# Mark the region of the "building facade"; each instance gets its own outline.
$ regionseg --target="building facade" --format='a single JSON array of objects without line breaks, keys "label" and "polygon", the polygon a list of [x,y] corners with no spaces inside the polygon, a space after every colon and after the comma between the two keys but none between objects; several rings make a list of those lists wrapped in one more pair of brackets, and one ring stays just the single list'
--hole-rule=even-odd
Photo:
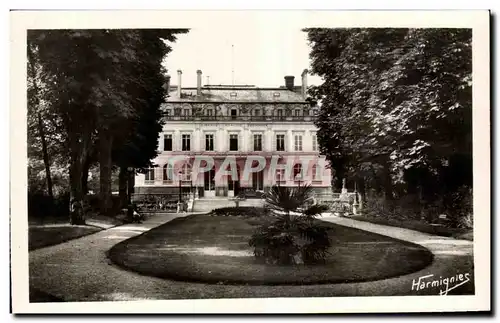
[{"label": "building facade", "polygon": [[182,88],[182,70],[177,72],[177,86],[170,85],[170,77],[166,86],[168,95],[162,107],[165,123],[159,138],[159,155],[153,162],[157,166],[135,177],[135,193],[174,193],[180,190],[195,190],[198,197],[229,197],[236,196],[243,192],[247,193],[265,191],[273,185],[290,186],[310,184],[317,194],[328,194],[331,190],[331,173],[324,157],[319,154],[319,149],[314,121],[318,110],[307,98],[307,69],[302,74],[302,85],[295,86],[293,76],[285,76],[285,85],[273,88],[264,88],[247,85],[202,85],[202,72],[197,70],[197,88]]}]

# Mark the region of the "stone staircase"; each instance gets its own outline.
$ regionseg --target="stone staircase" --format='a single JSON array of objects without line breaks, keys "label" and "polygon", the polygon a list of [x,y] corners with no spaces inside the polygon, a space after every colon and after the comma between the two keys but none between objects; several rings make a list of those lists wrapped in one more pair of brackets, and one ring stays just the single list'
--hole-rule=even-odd
[{"label": "stone staircase", "polygon": [[[214,197],[210,198],[200,198],[194,201],[193,212],[209,212],[213,210],[218,208],[231,207],[235,207],[236,205],[235,201],[227,197]],[[239,206],[244,207],[261,207],[265,204],[263,199],[247,199],[245,200],[240,200]]]}]

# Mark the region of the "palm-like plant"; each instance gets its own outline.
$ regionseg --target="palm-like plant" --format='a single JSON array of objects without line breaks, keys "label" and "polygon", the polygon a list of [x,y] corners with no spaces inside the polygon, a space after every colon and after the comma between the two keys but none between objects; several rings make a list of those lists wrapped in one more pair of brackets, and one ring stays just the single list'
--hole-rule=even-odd
[{"label": "palm-like plant", "polygon": [[277,211],[285,213],[286,219],[291,220],[290,213],[295,212],[303,208],[312,195],[312,189],[310,185],[306,185],[298,187],[287,187],[273,186],[265,196],[265,204],[268,209]]},{"label": "palm-like plant", "polygon": [[[304,210],[303,209],[311,196],[312,190],[308,184],[304,186],[295,188],[283,187],[272,187],[270,191],[266,194],[265,200],[267,209],[278,211],[276,221],[269,225],[264,225],[259,228],[249,241],[250,246],[254,247],[254,254],[256,258],[269,263],[283,264],[314,263],[325,259],[327,250],[330,246],[330,241],[328,235],[327,228],[318,224],[313,221],[316,216],[324,211],[324,207],[318,205],[314,205]],[[299,212],[299,214],[292,216],[292,212]]]}]

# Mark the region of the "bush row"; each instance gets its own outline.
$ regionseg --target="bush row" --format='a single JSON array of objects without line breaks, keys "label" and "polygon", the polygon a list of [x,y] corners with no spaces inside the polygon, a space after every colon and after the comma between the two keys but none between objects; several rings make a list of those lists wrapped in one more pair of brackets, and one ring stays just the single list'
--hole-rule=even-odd
[{"label": "bush row", "polygon": [[[60,218],[69,217],[70,204],[70,194],[66,193],[55,196],[51,206],[51,199],[47,194],[40,192],[34,192],[36,193],[28,192],[28,216],[31,218],[44,218],[51,217]],[[84,213],[99,213],[99,199],[98,195],[87,195],[84,199]],[[112,214],[117,214],[121,208],[119,196],[112,195]]]},{"label": "bush row", "polygon": [[241,216],[258,217],[263,215],[268,214],[268,212],[265,208],[253,207],[224,207],[226,208],[222,208],[214,209],[211,214],[211,215],[216,216]]},{"label": "bush row", "polygon": [[58,196],[54,197],[53,203],[51,205],[51,200],[49,196],[42,193],[39,192],[35,193],[28,193],[28,216],[31,218],[56,217],[60,218],[69,216],[69,203],[70,197],[69,193],[62,194]]},{"label": "bush row", "polygon": [[432,201],[423,201],[416,195],[405,195],[395,200],[389,201],[380,196],[369,196],[367,197],[362,211],[364,215],[370,218],[384,219],[394,221],[418,221],[430,224],[441,224],[449,227],[471,229],[473,225],[473,209],[472,190],[467,188],[463,188],[452,194],[446,195]]}]

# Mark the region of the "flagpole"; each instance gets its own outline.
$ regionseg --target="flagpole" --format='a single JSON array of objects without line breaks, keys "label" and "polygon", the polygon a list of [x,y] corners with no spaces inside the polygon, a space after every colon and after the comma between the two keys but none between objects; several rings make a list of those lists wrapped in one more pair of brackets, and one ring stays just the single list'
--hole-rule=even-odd
[{"label": "flagpole", "polygon": [[234,87],[234,45],[232,44],[231,52],[232,64],[232,84]]}]

